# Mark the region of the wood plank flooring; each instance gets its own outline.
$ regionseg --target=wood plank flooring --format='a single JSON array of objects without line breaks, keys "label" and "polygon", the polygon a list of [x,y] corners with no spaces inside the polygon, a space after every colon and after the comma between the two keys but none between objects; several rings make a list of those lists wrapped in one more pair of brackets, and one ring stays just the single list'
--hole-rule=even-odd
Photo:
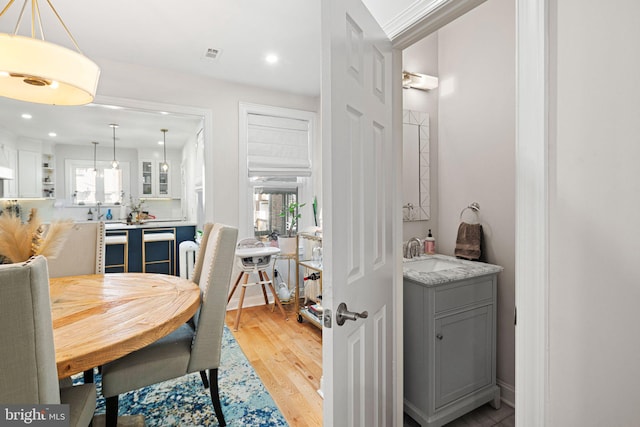
[{"label": "wood plank flooring", "polygon": [[322,399],[317,392],[322,374],[322,334],[320,329],[306,322],[298,324],[292,305],[285,305],[289,319],[285,321],[279,311],[271,312],[271,305],[243,308],[238,332],[233,331],[237,310],[227,311],[226,322],[249,361],[261,379],[290,426],[295,427],[322,427]]}]

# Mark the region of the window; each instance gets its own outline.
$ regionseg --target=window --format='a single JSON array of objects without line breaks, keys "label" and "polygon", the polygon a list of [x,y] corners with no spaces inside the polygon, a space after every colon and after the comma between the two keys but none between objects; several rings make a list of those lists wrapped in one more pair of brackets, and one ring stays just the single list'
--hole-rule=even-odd
[{"label": "window", "polygon": [[[305,203],[311,201],[313,184],[313,165],[311,157],[315,135],[315,113],[311,112],[252,104],[240,103],[239,126],[240,143],[239,162],[240,184],[241,191],[247,191],[245,196],[240,198],[240,236],[253,236],[264,240],[274,231],[281,235],[286,232],[286,219],[280,216],[286,206],[291,203]],[[312,224],[312,216],[303,213],[299,229]]]},{"label": "window", "polygon": [[98,202],[111,205],[118,204],[125,202],[123,199],[126,193],[130,193],[129,182],[129,164],[121,161],[119,169],[112,169],[110,162],[101,161],[96,163],[97,174],[94,170],[94,166],[92,161],[84,160],[71,160],[67,159],[65,163],[66,175],[68,179],[65,185],[68,199],[74,204],[94,204]]},{"label": "window", "polygon": [[271,233],[275,232],[279,235],[284,235],[287,229],[286,218],[280,215],[289,204],[297,202],[298,196],[298,190],[294,180],[294,187],[272,187],[261,185],[256,185],[253,187],[254,203],[254,213],[253,217],[254,223],[254,234],[256,238],[265,241]]}]

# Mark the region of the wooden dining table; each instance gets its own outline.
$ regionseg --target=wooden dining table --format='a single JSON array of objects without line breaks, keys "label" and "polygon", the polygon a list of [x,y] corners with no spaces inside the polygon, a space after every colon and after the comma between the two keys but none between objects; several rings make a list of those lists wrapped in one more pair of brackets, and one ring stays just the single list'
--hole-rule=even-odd
[{"label": "wooden dining table", "polygon": [[62,378],[100,366],[141,348],[172,332],[191,318],[200,306],[200,288],[192,282],[178,277],[161,274],[135,273],[116,273],[112,274],[70,276],[50,279],[50,292],[58,377]]}]

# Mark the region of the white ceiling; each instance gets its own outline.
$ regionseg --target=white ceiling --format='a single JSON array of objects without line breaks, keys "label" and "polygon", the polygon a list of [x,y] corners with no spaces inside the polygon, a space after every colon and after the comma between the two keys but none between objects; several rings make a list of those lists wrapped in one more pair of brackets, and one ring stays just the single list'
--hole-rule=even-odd
[{"label": "white ceiling", "polygon": [[[111,0],[107,1],[85,0],[52,0],[53,4],[78,43],[83,53],[95,61],[107,60],[172,70],[240,83],[245,83],[303,95],[318,96],[320,91],[321,51],[320,38],[320,0],[191,0],[183,2],[171,2],[164,0]],[[125,118],[97,117],[98,112],[116,113],[104,109],[80,107],[73,113],[73,119],[52,115],[39,106],[0,98],[0,127],[17,130],[21,124],[20,135],[42,139],[50,130],[56,130],[60,141],[85,144],[93,140],[104,141],[103,131],[110,131],[107,124],[114,121],[125,122]],[[364,0],[382,27],[415,3],[429,3],[435,0]],[[74,49],[70,41],[45,2],[41,1],[40,5],[46,40]],[[0,32],[12,33],[23,1],[16,1],[0,20]],[[148,136],[136,135],[138,139],[153,140],[161,127],[156,124],[157,115],[136,116],[136,127],[152,129]],[[29,36],[30,26],[29,6],[18,33]],[[215,60],[204,59],[208,48],[220,49],[222,54]],[[267,64],[264,57],[271,53],[278,55],[280,61],[274,65]],[[34,117],[29,123],[20,119],[18,113],[29,111]],[[79,123],[85,123],[88,134],[80,129]],[[178,120],[171,125],[177,130],[181,125]],[[101,123],[95,127],[89,126],[92,121]],[[123,144],[127,143],[123,126]],[[67,129],[65,124],[74,124]]]}]

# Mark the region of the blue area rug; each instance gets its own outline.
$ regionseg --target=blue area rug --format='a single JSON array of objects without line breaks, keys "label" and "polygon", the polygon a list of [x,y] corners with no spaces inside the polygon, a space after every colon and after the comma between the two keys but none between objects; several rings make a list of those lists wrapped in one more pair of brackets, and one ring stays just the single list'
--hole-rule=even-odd
[{"label": "blue area rug", "polygon": [[[214,412],[209,391],[203,387],[199,373],[194,373],[183,377],[140,389],[120,396],[119,407],[119,415],[130,415],[143,414],[146,426],[218,426],[219,424]],[[286,421],[225,324],[222,347],[221,364],[218,371],[220,395],[223,413],[228,426],[287,426]],[[105,400],[101,393],[101,377],[96,373],[95,380],[98,392],[98,398],[96,414],[103,414],[105,410]]]}]

